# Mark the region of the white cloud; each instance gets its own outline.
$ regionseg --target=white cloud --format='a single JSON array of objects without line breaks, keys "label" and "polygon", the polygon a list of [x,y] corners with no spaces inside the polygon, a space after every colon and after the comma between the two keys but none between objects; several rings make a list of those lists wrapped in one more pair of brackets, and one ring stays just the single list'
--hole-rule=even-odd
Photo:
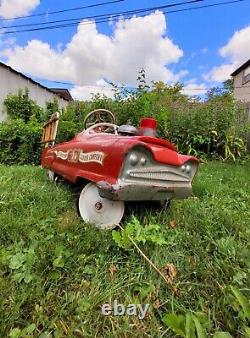
[{"label": "white cloud", "polygon": [[210,81],[218,82],[222,82],[230,78],[230,74],[238,67],[237,63],[233,63],[231,64],[224,64],[220,66],[216,67],[215,66],[209,74],[204,74],[203,77],[205,80]]},{"label": "white cloud", "polygon": [[98,32],[95,22],[90,25],[88,21],[84,21],[79,25],[76,33],[65,47],[54,49],[47,43],[37,40],[30,40],[25,47],[16,45],[6,49],[2,53],[7,59],[8,63],[14,68],[22,72],[38,77],[50,80],[65,81],[72,81],[76,86],[72,91],[77,96],[86,90],[86,85],[95,85],[98,80],[102,79],[106,79],[115,83],[130,85],[135,85],[138,72],[144,67],[148,81],[155,80],[159,80],[173,82],[177,81],[187,73],[184,69],[177,74],[169,70],[166,66],[172,63],[176,63],[183,56],[183,52],[170,38],[166,36],[166,19],[163,13],[158,11],[150,15],[143,17],[134,17],[126,20],[122,19],[113,26],[113,34],[110,36]]},{"label": "white cloud", "polygon": [[221,82],[227,80],[232,72],[243,63],[249,59],[250,55],[250,25],[247,27],[235,32],[226,45],[223,46],[219,51],[220,55],[226,59],[226,62],[220,66],[214,67],[209,74],[205,74],[204,78],[208,80],[216,81],[217,82]]},{"label": "white cloud", "polygon": [[196,79],[191,79],[191,80],[187,82],[187,84],[183,87],[183,91],[182,89],[183,94],[191,96],[202,95],[206,93],[207,91],[206,85],[203,83],[197,83]]},{"label": "white cloud", "polygon": [[33,10],[40,4],[40,0],[1,0],[0,3],[0,17],[6,18],[6,19],[29,14],[32,10]]},{"label": "white cloud", "polygon": [[5,50],[1,53],[7,58],[7,63],[14,68],[19,71],[27,73],[31,75],[39,77],[50,80],[61,80],[65,79],[72,80],[71,74],[73,74],[74,70],[73,66],[70,59],[63,55],[63,53],[57,52],[50,47],[50,45],[39,40],[30,40],[25,47],[23,47],[16,45]]},{"label": "white cloud", "polygon": [[249,26],[239,31],[236,31],[232,37],[227,44],[220,49],[220,54],[224,57],[228,57],[233,61],[238,62],[236,63],[241,63],[245,61],[249,58],[250,52],[250,24]]},{"label": "white cloud", "polygon": [[95,86],[79,86],[77,85],[73,87],[70,91],[72,96],[75,100],[91,100],[93,95],[99,94],[104,95],[109,98],[113,98],[114,96],[114,92],[112,89],[113,87],[103,80],[98,80],[100,81],[97,81]]}]

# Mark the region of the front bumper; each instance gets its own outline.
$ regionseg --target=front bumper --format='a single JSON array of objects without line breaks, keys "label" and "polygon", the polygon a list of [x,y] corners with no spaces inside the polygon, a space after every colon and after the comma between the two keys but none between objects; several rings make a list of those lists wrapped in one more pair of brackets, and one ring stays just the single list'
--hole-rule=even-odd
[{"label": "front bumper", "polygon": [[145,184],[120,182],[113,185],[103,181],[97,183],[98,190],[101,197],[107,198],[113,200],[134,201],[159,200],[182,199],[189,197],[192,193],[192,189],[191,182],[178,182],[167,185]]}]

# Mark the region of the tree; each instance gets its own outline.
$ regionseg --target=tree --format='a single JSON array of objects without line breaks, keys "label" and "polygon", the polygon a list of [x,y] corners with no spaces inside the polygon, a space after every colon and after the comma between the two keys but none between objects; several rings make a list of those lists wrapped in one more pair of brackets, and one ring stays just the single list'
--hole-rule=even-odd
[{"label": "tree", "polygon": [[230,93],[232,93],[234,88],[234,83],[233,78],[231,78],[223,82],[224,89],[228,91]]}]

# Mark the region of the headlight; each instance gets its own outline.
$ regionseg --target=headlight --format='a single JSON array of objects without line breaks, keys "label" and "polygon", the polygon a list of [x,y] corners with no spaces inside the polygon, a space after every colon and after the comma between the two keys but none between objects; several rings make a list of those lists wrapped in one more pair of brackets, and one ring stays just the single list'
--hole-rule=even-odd
[{"label": "headlight", "polygon": [[196,172],[197,168],[197,166],[198,166],[196,162],[192,161],[188,161],[188,162],[182,165],[181,168],[180,168],[183,173],[189,175],[190,178],[193,178]]},{"label": "headlight", "polygon": [[133,167],[133,168],[137,167],[144,168],[144,169],[149,165],[151,164],[151,156],[150,151],[149,151],[143,147],[136,147],[132,149],[131,149],[126,158],[126,163],[129,167]]},{"label": "headlight", "polygon": [[183,173],[190,174],[192,168],[190,164],[185,164],[181,166],[181,169]]},{"label": "headlight", "polygon": [[129,158],[129,161],[132,166],[134,166],[138,164],[138,160],[139,160],[137,155],[135,154],[131,154]]},{"label": "headlight", "polygon": [[186,167],[186,173],[188,173],[189,175],[191,168],[191,167],[192,166],[188,165]]}]

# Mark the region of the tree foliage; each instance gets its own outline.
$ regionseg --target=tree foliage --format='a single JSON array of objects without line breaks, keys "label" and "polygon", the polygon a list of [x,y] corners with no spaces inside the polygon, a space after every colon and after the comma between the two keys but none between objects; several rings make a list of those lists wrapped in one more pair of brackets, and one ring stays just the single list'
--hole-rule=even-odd
[{"label": "tree foliage", "polygon": [[28,90],[26,87],[25,91],[19,90],[18,94],[14,94],[8,95],[4,102],[6,110],[8,116],[8,120],[0,124],[0,163],[11,164],[37,164],[40,162],[41,146],[42,125],[52,113],[59,110],[58,102],[55,98],[52,102],[47,102],[45,111],[34,101],[30,99]]},{"label": "tree foliage", "polygon": [[30,99],[28,90],[26,87],[25,91],[19,90],[17,95],[9,94],[5,100],[4,99],[4,104],[6,109],[7,115],[12,119],[21,119],[25,122],[27,122],[33,117],[34,117],[39,120],[41,120],[43,115],[43,111],[34,101]]}]

